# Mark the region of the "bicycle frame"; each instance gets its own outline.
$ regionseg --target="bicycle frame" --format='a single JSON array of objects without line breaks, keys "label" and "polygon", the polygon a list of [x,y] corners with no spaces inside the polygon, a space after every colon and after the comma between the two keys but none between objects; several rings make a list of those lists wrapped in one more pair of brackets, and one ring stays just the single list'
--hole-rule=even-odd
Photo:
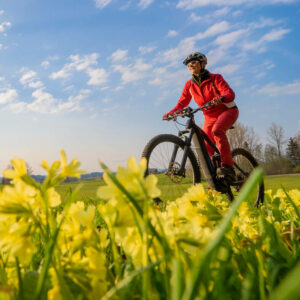
[{"label": "bicycle frame", "polygon": [[[199,162],[204,174],[207,181],[210,187],[219,191],[224,192],[224,185],[220,183],[216,175],[216,170],[211,160],[206,148],[205,141],[212,147],[216,154],[220,155],[219,151],[206,134],[202,129],[195,124],[194,118],[193,116],[187,121],[185,130],[179,131],[178,136],[182,138],[183,136],[185,139],[185,146],[180,169],[178,170],[178,174],[184,174],[185,166],[189,150],[192,142],[194,143]],[[170,165],[175,161],[176,155],[178,150],[178,146],[175,146],[172,155]],[[189,133],[188,137],[183,134]]]}]

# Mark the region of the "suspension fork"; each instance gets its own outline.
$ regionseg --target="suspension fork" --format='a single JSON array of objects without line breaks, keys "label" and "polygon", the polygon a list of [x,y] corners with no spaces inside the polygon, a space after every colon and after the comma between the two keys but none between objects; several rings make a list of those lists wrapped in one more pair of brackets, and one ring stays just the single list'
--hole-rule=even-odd
[{"label": "suspension fork", "polygon": [[[177,175],[185,176],[185,167],[188,155],[188,152],[191,146],[192,137],[194,132],[194,130],[192,129],[185,129],[187,130],[179,131],[178,135],[179,137],[184,136],[185,138],[184,143],[185,141],[185,145],[183,151],[183,156],[181,160],[180,167],[180,169],[176,172],[176,176]],[[179,147],[178,145],[174,145],[174,147],[169,165],[169,168],[175,161],[176,157]],[[189,131],[190,135],[187,137],[183,135],[186,133],[188,133]]]}]

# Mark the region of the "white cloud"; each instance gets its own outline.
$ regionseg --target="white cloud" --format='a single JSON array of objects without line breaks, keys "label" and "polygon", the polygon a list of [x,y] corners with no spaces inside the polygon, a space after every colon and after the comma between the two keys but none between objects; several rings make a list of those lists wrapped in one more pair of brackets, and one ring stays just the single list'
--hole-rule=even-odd
[{"label": "white cloud", "polygon": [[21,84],[28,87],[36,89],[41,88],[43,87],[43,83],[39,80],[36,72],[31,70],[30,70],[23,74],[19,81],[20,81]]},{"label": "white cloud", "polygon": [[141,9],[145,9],[155,1],[153,0],[140,0],[140,2],[138,4],[139,7],[141,7]]},{"label": "white cloud", "polygon": [[286,34],[290,32],[290,30],[288,29],[276,29],[266,34],[262,37],[262,40],[265,41],[269,42],[278,40],[282,39],[282,37]]},{"label": "white cloud", "polygon": [[66,87],[65,86],[64,91],[68,92],[73,90],[75,86],[74,85],[70,85]]},{"label": "white cloud", "polygon": [[272,18],[268,18],[260,17],[260,19],[255,21],[255,22],[249,24],[249,28],[252,29],[257,29],[266,27],[271,26],[275,26],[283,22],[282,20],[278,19],[276,20]]},{"label": "white cloud", "polygon": [[57,104],[58,100],[53,97],[50,93],[44,91],[44,89],[36,89],[32,94],[32,95],[35,100],[27,105],[27,108],[32,111],[39,113],[45,114],[50,113],[57,113],[58,111]]},{"label": "white cloud", "polygon": [[160,86],[161,88],[169,90],[170,89],[171,89],[173,93],[175,91],[177,87],[183,88],[183,84],[189,75],[190,75],[188,71],[184,68],[177,71],[170,72],[165,68],[159,68],[154,70],[154,79],[150,80],[148,83],[151,85]]},{"label": "white cloud", "polygon": [[28,84],[30,82],[37,77],[37,73],[34,71],[31,70],[29,71],[24,74],[23,75],[20,79],[19,81],[24,85]]},{"label": "white cloud", "polygon": [[114,67],[114,71],[117,71],[121,73],[122,82],[126,84],[132,82],[137,81],[142,79],[147,75],[147,71],[151,69],[153,67],[149,64],[144,63],[142,59],[137,59],[134,65],[129,65],[125,66],[123,65],[115,65]]},{"label": "white cloud", "polygon": [[142,46],[138,48],[141,54],[145,54],[153,52],[157,47],[153,46]]},{"label": "white cloud", "polygon": [[173,64],[177,64],[179,60],[183,58],[183,57],[196,50],[196,46],[195,45],[196,41],[207,38],[208,37],[214,36],[226,31],[230,28],[229,24],[225,21],[224,21],[217,23],[208,28],[205,32],[201,32],[197,34],[194,36],[188,37],[184,39],[180,42],[176,48],[174,48],[167,50],[162,53],[159,54],[159,59],[164,61],[166,62],[170,62]]},{"label": "white cloud", "polygon": [[100,55],[96,53],[92,53],[92,54],[81,57],[78,55],[71,55],[70,57],[71,63],[66,64],[62,69],[56,72],[53,72],[50,76],[51,79],[67,78],[71,76],[73,70],[80,71],[86,71],[93,65],[97,65],[97,60],[99,56]]},{"label": "white cloud", "polygon": [[178,35],[178,32],[174,30],[169,30],[167,34],[167,37],[174,37]]},{"label": "white cloud", "polygon": [[118,8],[121,10],[125,10],[128,9],[131,5],[131,0],[128,0],[130,1],[126,1],[128,2]]},{"label": "white cloud", "polygon": [[248,30],[242,29],[218,36],[214,42],[216,44],[224,48],[226,48],[232,46],[243,36],[244,36],[247,31]]},{"label": "white cloud", "polygon": [[78,55],[71,55],[70,57],[72,61],[73,62],[69,64],[69,67],[73,69],[73,68],[77,70],[78,71],[83,71],[87,69],[92,65],[97,65],[97,60],[99,56],[99,54],[95,53],[91,53],[93,54],[83,56],[82,58]]},{"label": "white cloud", "polygon": [[12,103],[8,106],[10,110],[16,113],[22,113],[31,111],[42,114],[56,114],[61,112],[65,112],[80,111],[80,104],[83,99],[87,98],[91,91],[86,89],[80,90],[78,94],[74,96],[70,96],[67,101],[61,101],[57,99],[51,94],[47,92],[42,88],[36,90],[32,93],[33,101],[28,103],[22,101],[16,102],[18,101]]},{"label": "white cloud", "polygon": [[238,70],[241,66],[237,64],[229,64],[215,69],[216,74],[217,73],[226,74],[232,74]]},{"label": "white cloud", "polygon": [[120,105],[114,105],[114,106],[106,108],[105,107],[102,111],[104,112],[108,112],[119,109],[120,107]]},{"label": "white cloud", "polygon": [[58,111],[70,111],[68,112],[75,111],[79,111],[80,109],[80,105],[81,101],[85,99],[90,95],[91,91],[87,89],[83,89],[81,90],[80,90],[78,95],[69,97],[67,102],[59,103],[58,107]]},{"label": "white cloud", "polygon": [[187,9],[187,10],[192,9],[199,7],[215,5],[218,6],[224,6],[225,4],[228,6],[240,5],[244,4],[251,5],[271,5],[281,3],[293,3],[299,0],[250,0],[252,1],[246,0],[225,0],[227,1],[221,0],[179,0],[176,7],[178,8]]},{"label": "white cloud", "polygon": [[5,104],[10,103],[17,99],[18,98],[18,94],[16,90],[12,89],[3,89],[5,90],[0,90],[0,104]]},{"label": "white cloud", "polygon": [[99,68],[97,69],[89,69],[88,68],[87,73],[90,77],[90,79],[87,84],[90,85],[101,85],[107,82],[108,80],[108,74],[105,69]]},{"label": "white cloud", "polygon": [[112,2],[112,0],[94,0],[95,2],[96,7],[100,9],[102,9]]},{"label": "white cloud", "polygon": [[300,80],[297,80],[292,83],[285,85],[278,85],[275,83],[271,83],[257,90],[261,93],[266,94],[270,96],[287,95],[299,95],[300,93]]},{"label": "white cloud", "polygon": [[[71,63],[65,64],[63,68],[57,72],[53,72],[49,77],[52,79],[64,79],[70,77],[73,73],[74,70],[80,72],[85,72],[90,78],[87,84],[90,85],[100,85],[107,82],[108,78],[108,74],[105,69],[101,68],[93,68],[91,67],[98,64],[97,60],[100,55],[96,53],[92,53],[91,55],[86,55],[82,57],[78,55],[71,55],[70,57]],[[124,58],[124,54],[123,50],[115,51],[113,58],[117,60]]]},{"label": "white cloud", "polygon": [[229,30],[230,26],[229,26],[228,22],[224,21],[217,23],[208,28],[203,34],[201,33],[196,36],[197,39],[200,39],[205,38],[211,36],[218,35],[216,34],[222,33],[228,30]]},{"label": "white cloud", "polygon": [[266,34],[258,40],[253,42],[245,42],[243,45],[243,49],[246,50],[254,50],[260,52],[264,51],[266,43],[279,40],[283,38],[283,36],[290,32],[290,30],[288,29],[275,29]]},{"label": "white cloud", "polygon": [[229,13],[230,9],[228,7],[224,7],[224,8],[217,10],[214,12],[214,16],[217,17],[223,16]]},{"label": "white cloud", "polygon": [[195,14],[196,13],[191,13],[191,15],[189,17],[189,21],[193,22],[197,22],[201,20],[202,18],[202,17]]},{"label": "white cloud", "polygon": [[0,24],[0,32],[3,32],[7,29],[11,27],[11,23],[7,21]]},{"label": "white cloud", "polygon": [[0,15],[3,15],[4,13],[4,11],[2,10],[0,10]]},{"label": "white cloud", "polygon": [[118,86],[113,90],[118,91],[124,88],[124,86]]},{"label": "white cloud", "polygon": [[109,98],[105,98],[101,101],[104,103],[108,103],[111,102],[111,99]]},{"label": "white cloud", "polygon": [[46,57],[48,58],[44,60],[41,64],[42,67],[46,69],[48,68],[52,60],[53,61],[57,60],[60,58],[57,56],[48,56],[50,57]]},{"label": "white cloud", "polygon": [[111,58],[113,61],[114,62],[125,60],[127,57],[128,50],[123,50],[119,49],[115,51],[111,56]]},{"label": "white cloud", "polygon": [[50,64],[51,63],[47,60],[46,60],[42,62],[41,65],[43,68],[47,69]]}]

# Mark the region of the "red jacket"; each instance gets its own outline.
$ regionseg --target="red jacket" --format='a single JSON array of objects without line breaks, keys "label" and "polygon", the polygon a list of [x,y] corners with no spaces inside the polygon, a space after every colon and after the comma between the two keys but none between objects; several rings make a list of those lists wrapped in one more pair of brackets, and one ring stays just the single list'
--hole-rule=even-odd
[{"label": "red jacket", "polygon": [[203,106],[206,103],[214,99],[224,97],[225,100],[223,104],[218,105],[209,110],[204,110],[203,113],[206,118],[212,118],[217,117],[221,113],[229,108],[235,106],[234,100],[235,96],[234,92],[220,74],[215,74],[209,73],[209,79],[204,80],[200,85],[196,82],[193,78],[187,81],[185,85],[181,96],[177,104],[168,114],[173,114],[177,110],[183,109],[184,107],[188,106],[192,98],[199,106]]}]

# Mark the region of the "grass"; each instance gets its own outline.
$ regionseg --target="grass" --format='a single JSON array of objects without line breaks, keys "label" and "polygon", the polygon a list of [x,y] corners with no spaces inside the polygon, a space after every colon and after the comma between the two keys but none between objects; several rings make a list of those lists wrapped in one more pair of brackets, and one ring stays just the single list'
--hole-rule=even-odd
[{"label": "grass", "polygon": [[295,189],[300,189],[300,174],[297,174],[293,175],[283,175],[267,176],[265,179],[265,181],[266,189],[270,189],[275,190],[279,189],[282,185],[286,190]]},{"label": "grass", "polygon": [[[300,174],[295,175],[290,175],[270,176],[266,176],[264,180],[265,182],[265,190],[271,189],[275,191],[283,186],[287,191],[293,189],[300,189]],[[96,192],[99,186],[105,185],[103,180],[87,180],[85,181],[80,181],[82,187],[79,193],[78,198],[84,201],[92,201],[96,199]],[[184,193],[188,188],[190,184],[182,183],[184,184],[177,185],[170,191],[168,193],[168,199],[174,199],[178,197],[178,193]],[[71,183],[64,183],[55,188],[62,195],[63,199],[67,194],[70,189],[74,190],[76,186],[78,186],[79,182],[75,182]],[[160,180],[158,185],[163,194],[169,187],[164,180]],[[205,181],[203,185],[206,185]]]}]

